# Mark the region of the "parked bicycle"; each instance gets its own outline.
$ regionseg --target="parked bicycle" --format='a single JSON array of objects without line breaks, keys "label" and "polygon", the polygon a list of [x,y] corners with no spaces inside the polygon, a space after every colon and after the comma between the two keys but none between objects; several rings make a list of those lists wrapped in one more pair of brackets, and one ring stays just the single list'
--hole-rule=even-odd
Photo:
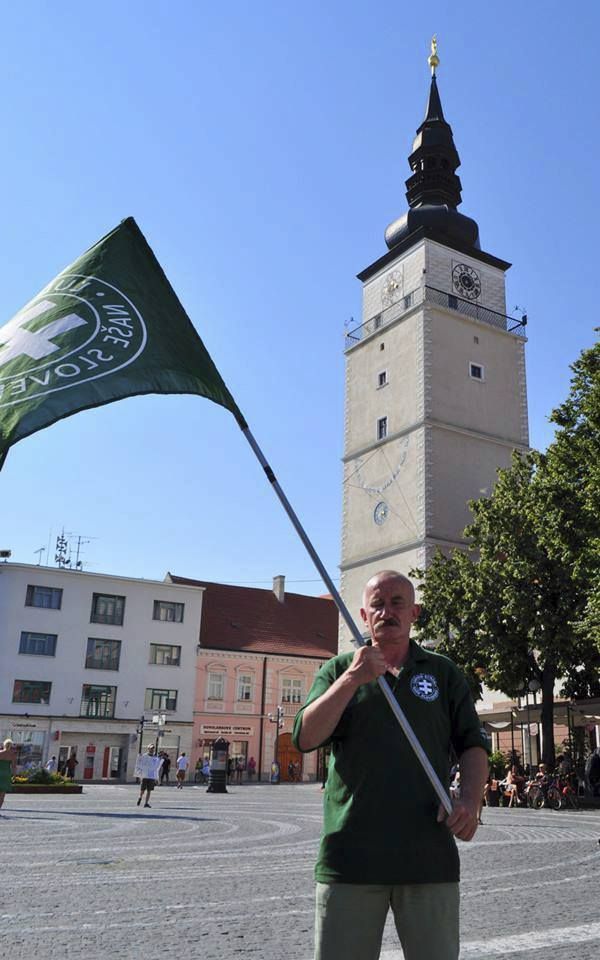
[{"label": "parked bicycle", "polygon": [[530,785],[527,794],[527,801],[530,808],[539,809],[545,807],[557,811],[568,806],[575,810],[579,808],[576,792],[568,776],[554,775],[545,778],[536,783]]}]

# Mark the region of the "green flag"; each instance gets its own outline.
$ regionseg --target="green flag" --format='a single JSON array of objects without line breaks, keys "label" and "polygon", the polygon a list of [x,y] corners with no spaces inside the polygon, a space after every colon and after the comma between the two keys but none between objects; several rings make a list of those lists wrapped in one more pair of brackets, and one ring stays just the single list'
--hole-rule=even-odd
[{"label": "green flag", "polygon": [[11,444],[71,414],[130,396],[152,393],[179,394],[199,394],[231,410],[242,429],[247,424],[134,219],[128,218],[57,276],[11,320],[0,328],[0,468]]}]

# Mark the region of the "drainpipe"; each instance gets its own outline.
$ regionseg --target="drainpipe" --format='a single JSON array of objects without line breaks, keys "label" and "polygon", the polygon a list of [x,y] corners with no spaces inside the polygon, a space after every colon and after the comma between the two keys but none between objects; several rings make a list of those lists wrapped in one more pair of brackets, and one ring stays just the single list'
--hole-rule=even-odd
[{"label": "drainpipe", "polygon": [[262,682],[260,718],[259,737],[259,751],[258,760],[257,781],[261,782],[262,761],[263,753],[264,716],[265,714],[266,692],[266,679],[267,659],[266,655],[263,660]]}]

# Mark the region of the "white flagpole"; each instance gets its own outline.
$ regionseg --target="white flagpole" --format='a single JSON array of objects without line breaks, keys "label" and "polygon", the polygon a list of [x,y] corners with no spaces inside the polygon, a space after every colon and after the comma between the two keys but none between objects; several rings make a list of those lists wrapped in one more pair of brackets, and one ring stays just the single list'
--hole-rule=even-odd
[{"label": "white flagpole", "polygon": [[[256,456],[273,488],[330,593],[340,613],[352,633],[352,641],[357,648],[363,646],[365,641],[359,628],[352,618],[348,610],[301,524],[296,514],[279,484],[276,477],[247,425],[240,423],[242,432]],[[434,789],[447,814],[452,813],[452,804],[447,791],[443,785],[387,682],[384,677],[379,677],[377,682]]]}]

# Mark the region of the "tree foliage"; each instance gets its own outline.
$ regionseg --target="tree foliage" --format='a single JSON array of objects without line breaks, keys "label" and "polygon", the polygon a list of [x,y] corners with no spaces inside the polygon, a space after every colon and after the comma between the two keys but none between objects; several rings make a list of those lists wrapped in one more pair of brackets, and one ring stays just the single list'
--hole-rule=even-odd
[{"label": "tree foliage", "polygon": [[600,696],[600,343],[575,362],[569,398],[550,417],[559,429],[547,452],[514,453],[510,470],[500,470],[492,495],[470,503],[474,521],[465,529],[469,550],[436,555],[426,571],[414,571],[422,581],[423,614],[417,627],[421,638],[439,638],[440,649],[461,665],[476,692],[483,682],[511,697],[521,694],[531,681],[541,689],[544,762],[554,764],[553,693],[556,680],[562,680],[565,696]]}]

